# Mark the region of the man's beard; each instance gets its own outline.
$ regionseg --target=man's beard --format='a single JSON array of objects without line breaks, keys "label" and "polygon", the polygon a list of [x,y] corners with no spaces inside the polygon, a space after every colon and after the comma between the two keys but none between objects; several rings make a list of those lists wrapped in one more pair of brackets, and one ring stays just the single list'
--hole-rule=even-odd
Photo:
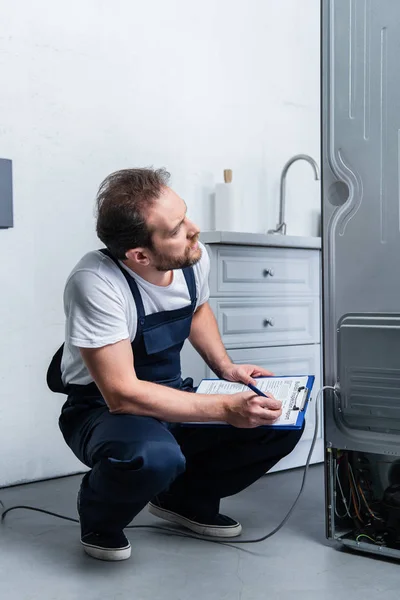
[{"label": "man's beard", "polygon": [[153,249],[154,267],[159,271],[165,272],[171,270],[182,269],[194,265],[201,259],[202,251],[200,245],[195,252],[190,248],[197,243],[198,237],[196,237],[191,246],[187,248],[184,254],[179,257],[172,257],[166,256]]}]

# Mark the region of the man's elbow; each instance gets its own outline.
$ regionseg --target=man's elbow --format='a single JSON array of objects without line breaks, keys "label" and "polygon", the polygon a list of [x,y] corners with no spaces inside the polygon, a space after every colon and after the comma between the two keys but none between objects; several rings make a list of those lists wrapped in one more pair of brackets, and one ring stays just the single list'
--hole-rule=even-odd
[{"label": "man's elbow", "polygon": [[128,387],[109,390],[105,391],[104,398],[111,414],[130,414],[143,415],[142,403],[140,399],[141,397],[141,393],[140,386]]},{"label": "man's elbow", "polygon": [[108,403],[108,406],[110,414],[116,415],[127,414],[137,414],[139,417],[139,414],[135,412],[134,407],[132,404],[125,403],[115,404]]}]

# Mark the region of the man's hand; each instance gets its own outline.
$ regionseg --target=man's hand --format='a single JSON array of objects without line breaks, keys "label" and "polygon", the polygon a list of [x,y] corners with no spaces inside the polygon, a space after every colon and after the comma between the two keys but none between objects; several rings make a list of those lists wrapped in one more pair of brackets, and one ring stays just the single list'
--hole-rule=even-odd
[{"label": "man's hand", "polygon": [[257,377],[266,377],[274,375],[270,371],[254,365],[249,364],[235,365],[237,364],[232,364],[227,367],[221,371],[221,378],[228,381],[237,382],[241,382],[245,384],[251,383],[256,385],[256,381],[252,378]]},{"label": "man's hand", "polygon": [[265,397],[261,397],[251,392],[241,392],[239,393],[226,396],[225,411],[225,418],[226,422],[233,426],[240,428],[253,428],[264,425],[271,425],[282,415],[281,402],[275,399],[271,396]]}]

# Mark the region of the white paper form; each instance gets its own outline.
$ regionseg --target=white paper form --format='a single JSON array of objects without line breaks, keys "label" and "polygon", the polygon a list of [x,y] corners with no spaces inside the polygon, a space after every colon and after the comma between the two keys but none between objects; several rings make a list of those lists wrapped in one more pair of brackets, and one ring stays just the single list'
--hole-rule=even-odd
[{"label": "white paper form", "polygon": [[[298,411],[292,408],[298,406],[297,401],[303,395],[299,393],[299,389],[307,387],[308,376],[301,376],[299,377],[278,377],[256,378],[256,387],[264,393],[269,393],[276,399],[282,402],[282,414],[280,418],[272,424],[275,426],[288,426],[296,424],[298,416]],[[197,393],[212,394],[232,394],[245,391],[252,392],[245,384],[238,383],[215,379],[203,379],[197,389]]]}]

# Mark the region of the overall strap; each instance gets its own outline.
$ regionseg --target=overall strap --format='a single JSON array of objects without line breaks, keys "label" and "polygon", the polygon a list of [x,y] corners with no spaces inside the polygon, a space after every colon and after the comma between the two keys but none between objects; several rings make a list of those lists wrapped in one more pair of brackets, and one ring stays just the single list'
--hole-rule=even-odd
[{"label": "overall strap", "polygon": [[137,329],[135,339],[133,345],[137,342],[139,338],[141,333],[141,329],[144,323],[145,313],[144,307],[141,295],[138,288],[137,284],[134,278],[128,274],[128,273],[120,264],[117,258],[112,255],[108,249],[100,249],[100,253],[101,252],[108,257],[111,258],[121,271],[126,279],[130,289],[133,296],[136,307],[137,313]]},{"label": "overall strap", "polygon": [[196,282],[195,279],[194,271],[192,266],[188,267],[186,267],[182,270],[185,278],[189,293],[191,302],[193,306],[195,306],[197,302]]}]

